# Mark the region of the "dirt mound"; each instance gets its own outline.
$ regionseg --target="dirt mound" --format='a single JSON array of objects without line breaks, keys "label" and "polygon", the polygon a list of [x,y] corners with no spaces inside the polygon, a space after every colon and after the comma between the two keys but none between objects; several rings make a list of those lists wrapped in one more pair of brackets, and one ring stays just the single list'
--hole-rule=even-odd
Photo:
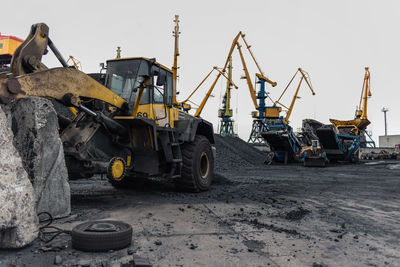
[{"label": "dirt mound", "polygon": [[240,170],[246,168],[250,168],[259,165],[263,165],[266,155],[264,152],[260,151],[241,139],[236,137],[224,137],[220,135],[215,135],[215,145],[217,152],[217,156],[215,162],[215,171],[219,173],[227,171],[231,171]]},{"label": "dirt mound", "polygon": [[291,211],[286,214],[285,219],[292,221],[297,221],[303,219],[304,217],[310,213],[310,211],[301,207],[297,208],[299,209],[293,210]]}]

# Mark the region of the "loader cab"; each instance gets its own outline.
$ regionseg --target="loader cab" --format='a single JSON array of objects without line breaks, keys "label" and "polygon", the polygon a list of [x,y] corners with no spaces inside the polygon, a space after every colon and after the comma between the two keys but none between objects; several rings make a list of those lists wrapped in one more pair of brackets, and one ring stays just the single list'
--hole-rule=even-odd
[{"label": "loader cab", "polygon": [[141,82],[145,76],[149,76],[152,79],[150,85],[146,88],[144,90],[140,103],[138,116],[146,117],[158,120],[161,118],[168,118],[168,114],[167,108],[172,107],[173,102],[172,77],[173,79],[172,71],[164,66],[156,62],[155,59],[141,58],[127,58],[125,59],[115,59],[107,61],[106,81],[105,82],[106,86],[114,92],[123,98],[128,102],[129,111],[132,112],[138,93],[138,89]]}]

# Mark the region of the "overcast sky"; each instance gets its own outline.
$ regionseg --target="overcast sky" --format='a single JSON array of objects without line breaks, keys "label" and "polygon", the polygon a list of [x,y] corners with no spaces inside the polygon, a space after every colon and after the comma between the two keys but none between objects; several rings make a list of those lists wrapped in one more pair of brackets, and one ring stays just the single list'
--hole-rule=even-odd
[{"label": "overcast sky", "polygon": [[[234,1],[172,1],[86,1],[78,0],[60,1],[23,1],[2,2],[2,14],[1,33],[26,38],[32,23],[44,22],[49,25],[51,38],[66,59],[70,54],[81,61],[85,72],[97,72],[99,63],[115,56],[116,47],[121,45],[123,57],[140,56],[155,58],[162,64],[171,67],[173,63],[173,39],[172,35],[174,14],[180,15],[180,32],[179,83],[180,99],[184,99],[198,84],[213,66],[223,66],[233,38],[239,31],[243,31],[264,73],[272,80],[277,82],[279,86],[267,89],[274,100],[278,97],[297,68],[301,67],[309,73],[316,95],[312,97],[308,88],[303,87],[300,92],[301,99],[296,102],[290,123],[294,129],[301,127],[302,118],[313,118],[325,123],[331,118],[346,120],[353,118],[356,106],[359,102],[365,67],[370,66],[372,95],[368,103],[368,117],[372,124],[367,129],[372,132],[375,140],[384,133],[383,107],[388,107],[388,134],[400,134],[400,94],[399,90],[400,70],[400,41],[398,28],[400,24],[400,1],[341,0],[331,1],[314,0],[292,1]],[[252,121],[250,113],[254,109],[245,80],[239,79],[243,73],[236,51],[233,60],[235,81],[240,88],[233,93],[234,116],[240,138],[248,140]],[[218,122],[217,112],[226,83],[221,79],[201,116],[214,123],[216,130]],[[199,103],[208,88],[204,86],[193,99]],[[289,105],[296,86],[292,86],[283,102]],[[255,67],[247,54],[247,60],[251,76],[254,80]],[[44,61],[49,67],[58,65],[54,58],[47,56]]]}]

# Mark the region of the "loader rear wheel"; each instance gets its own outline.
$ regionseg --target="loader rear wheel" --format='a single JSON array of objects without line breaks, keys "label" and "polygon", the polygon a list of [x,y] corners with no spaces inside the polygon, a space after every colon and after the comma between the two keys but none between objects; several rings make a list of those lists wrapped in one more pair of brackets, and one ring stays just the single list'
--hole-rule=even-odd
[{"label": "loader rear wheel", "polygon": [[213,155],[210,144],[207,138],[198,134],[193,142],[184,143],[181,148],[182,152],[182,156],[183,164],[181,173],[181,177],[176,179],[174,182],[176,187],[181,191],[192,192],[197,192],[204,191],[208,190],[211,184],[214,174],[214,160]]}]

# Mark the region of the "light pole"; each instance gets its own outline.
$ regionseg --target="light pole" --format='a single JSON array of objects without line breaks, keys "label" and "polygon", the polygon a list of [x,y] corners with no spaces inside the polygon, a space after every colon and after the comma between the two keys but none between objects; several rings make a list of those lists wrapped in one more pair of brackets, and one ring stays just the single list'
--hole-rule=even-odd
[{"label": "light pole", "polygon": [[384,117],[385,129],[385,136],[387,136],[387,126],[386,113],[390,110],[387,108],[383,107],[381,111],[384,113]]}]

